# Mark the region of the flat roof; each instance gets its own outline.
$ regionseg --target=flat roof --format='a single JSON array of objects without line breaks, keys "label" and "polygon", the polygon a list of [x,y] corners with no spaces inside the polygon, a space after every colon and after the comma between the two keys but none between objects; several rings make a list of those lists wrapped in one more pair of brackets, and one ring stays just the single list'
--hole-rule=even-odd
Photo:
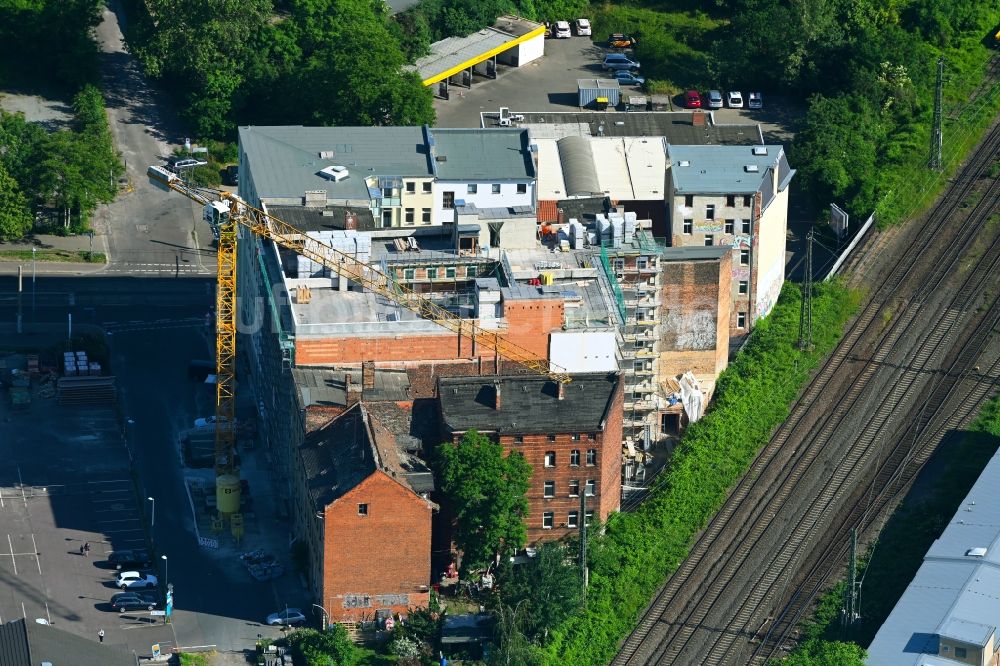
[{"label": "flat roof", "polygon": [[874,666],[947,666],[956,662],[939,655],[939,637],[943,636],[981,646],[1000,623],[1000,596],[995,591],[1000,588],[1000,452],[991,459],[942,533],[926,553],[923,563],[868,648],[868,663]]},{"label": "flat roof", "polygon": [[535,139],[539,164],[538,195],[539,200],[559,200],[575,196],[607,196],[614,200],[662,200],[666,193],[666,165],[665,144],[662,137],[608,137],[571,136],[560,139]]},{"label": "flat roof", "polygon": [[[443,426],[447,432],[463,432],[473,429],[490,432],[517,433],[584,433],[600,431],[610,409],[619,378],[617,373],[573,375],[572,381],[564,386],[564,398],[559,400],[559,384],[545,377],[521,376],[442,378],[438,379],[438,390]],[[501,408],[496,409],[496,392],[498,386],[501,393]],[[618,441],[606,444],[618,446]]]},{"label": "flat roof", "polygon": [[346,229],[346,221],[348,214],[353,214],[356,218],[358,230],[370,231],[377,228],[370,208],[358,206],[345,206],[329,205],[322,207],[288,206],[277,206],[268,206],[267,212],[303,232],[341,230]]},{"label": "flat roof", "polygon": [[784,150],[781,145],[733,146],[700,146],[667,144],[667,152],[674,189],[679,193],[736,194],[757,192],[770,170],[777,170]]},{"label": "flat roof", "polygon": [[[245,126],[239,128],[239,140],[258,196],[263,200],[275,199],[302,200],[306,191],[326,191],[328,201],[349,200],[365,204],[371,199],[366,177],[431,177],[432,173],[423,127],[415,126],[343,127],[310,127],[291,125],[287,126]],[[330,180],[319,174],[320,170],[332,166],[344,166],[350,175],[339,182]]]},{"label": "flat roof", "polygon": [[534,163],[529,144],[529,136],[527,130],[512,128],[478,129],[436,129],[429,130],[432,141],[433,169],[438,179],[466,181],[487,180],[529,180],[535,177]]},{"label": "flat roof", "polygon": [[438,82],[528,40],[536,38],[544,38],[544,25],[513,16],[500,16],[492,27],[488,27],[464,37],[450,37],[431,44],[429,54],[417,60],[414,65],[406,68],[411,71],[416,71],[425,86]]},{"label": "flat roof", "polygon": [[577,79],[577,86],[578,90],[586,89],[609,90],[620,90],[620,84],[616,79],[600,78],[584,78],[580,79]]}]

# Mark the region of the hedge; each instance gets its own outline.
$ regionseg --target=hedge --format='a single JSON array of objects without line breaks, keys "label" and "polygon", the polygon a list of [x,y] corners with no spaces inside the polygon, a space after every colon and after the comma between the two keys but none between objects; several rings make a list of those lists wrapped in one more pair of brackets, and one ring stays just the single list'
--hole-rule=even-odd
[{"label": "hedge", "polygon": [[687,428],[668,468],[659,476],[657,488],[637,511],[612,515],[603,534],[593,537],[589,550],[590,584],[586,609],[553,629],[546,651],[546,664],[599,665],[609,661],[653,595],[688,553],[694,538],[723,503],[731,486],[736,482],[769,439],[773,430],[788,417],[789,409],[814,368],[835,345],[860,302],[859,294],[833,282],[817,286],[813,300],[814,348],[806,353],[797,348],[800,302],[800,287],[787,282],[772,313],[759,323],[742,353],[719,377],[713,406],[703,419]]}]

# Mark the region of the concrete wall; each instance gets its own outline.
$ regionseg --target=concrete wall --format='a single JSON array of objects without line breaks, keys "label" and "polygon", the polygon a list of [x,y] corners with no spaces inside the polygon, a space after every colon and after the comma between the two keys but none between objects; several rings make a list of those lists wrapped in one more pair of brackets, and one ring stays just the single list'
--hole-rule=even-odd
[{"label": "concrete wall", "polygon": [[[454,192],[456,201],[464,200],[467,204],[471,203],[480,208],[501,208],[517,206],[534,206],[534,181],[525,180],[520,182],[508,181],[449,181],[437,180],[434,185],[434,220],[436,224],[455,222],[455,210],[443,208],[443,192]],[[478,191],[474,194],[467,193],[469,184],[475,184]],[[500,194],[492,194],[492,184],[500,184]],[[520,194],[516,191],[518,183],[526,186],[526,192]]]},{"label": "concrete wall", "polygon": [[528,63],[544,56],[544,33],[539,35],[518,45],[518,60],[519,66],[523,66]]},{"label": "concrete wall", "polygon": [[550,346],[549,357],[551,362],[569,372],[609,372],[617,370],[618,366],[616,355],[617,347],[616,335],[614,331],[565,332],[557,331],[550,334]]},{"label": "concrete wall", "polygon": [[757,267],[757,281],[753,317],[754,321],[769,314],[780,294],[785,275],[788,204],[789,200],[789,188],[777,193],[768,206],[762,213],[758,222]]},{"label": "concrete wall", "polygon": [[[432,507],[430,503],[418,496],[382,471],[377,471],[327,507],[324,516],[323,606],[330,612],[332,621],[372,619],[376,611],[385,609],[405,614],[408,608],[426,607],[429,600]],[[367,504],[367,515],[359,515],[359,504]]]}]

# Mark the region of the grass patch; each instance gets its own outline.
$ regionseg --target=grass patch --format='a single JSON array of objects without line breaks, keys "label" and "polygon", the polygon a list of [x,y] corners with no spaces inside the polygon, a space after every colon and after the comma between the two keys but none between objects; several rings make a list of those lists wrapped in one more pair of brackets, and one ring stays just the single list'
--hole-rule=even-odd
[{"label": "grass patch", "polygon": [[586,610],[553,629],[546,653],[548,664],[603,665],[614,655],[620,639],[634,626],[635,620],[664,580],[688,554],[693,539],[724,502],[730,487],[740,478],[762,446],[766,444],[774,428],[787,418],[790,406],[823,357],[836,345],[844,326],[856,310],[860,295],[835,283],[818,285],[814,299],[814,350],[805,353],[797,348],[800,300],[799,287],[786,282],[780,300],[769,317],[759,323],[743,352],[719,377],[714,407],[704,418],[687,429],[668,468],[650,497],[635,513],[612,515],[603,534],[594,537],[589,551],[591,579]]},{"label": "grass patch", "polygon": [[203,653],[179,653],[179,664],[182,666],[210,666],[209,657]]},{"label": "grass patch", "polygon": [[107,263],[105,253],[87,251],[42,249],[34,252],[30,250],[0,250],[0,261],[20,261],[29,262],[33,260],[40,262],[92,263],[97,264]]}]

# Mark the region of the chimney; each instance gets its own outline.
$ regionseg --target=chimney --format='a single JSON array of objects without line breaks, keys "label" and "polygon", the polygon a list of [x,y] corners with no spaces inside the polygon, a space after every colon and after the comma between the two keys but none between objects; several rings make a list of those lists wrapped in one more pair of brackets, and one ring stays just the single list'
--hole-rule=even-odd
[{"label": "chimney", "polygon": [[565,213],[563,208],[557,208],[557,221],[560,225],[565,223]]},{"label": "chimney", "polygon": [[501,408],[502,403],[501,398],[501,386],[499,382],[494,383],[495,395],[495,408],[498,412]]},{"label": "chimney", "polygon": [[699,110],[692,111],[692,126],[698,127],[706,125],[706,121],[704,112]]},{"label": "chimney", "polygon": [[353,382],[353,377],[352,373],[347,373],[345,376],[346,406],[349,407],[360,401],[361,397],[361,388]]},{"label": "chimney", "polygon": [[558,400],[564,400],[565,396],[565,383],[561,382],[557,383],[558,396]]},{"label": "chimney", "polygon": [[375,386],[375,365],[374,361],[364,361],[362,364],[362,390],[374,390]]}]

